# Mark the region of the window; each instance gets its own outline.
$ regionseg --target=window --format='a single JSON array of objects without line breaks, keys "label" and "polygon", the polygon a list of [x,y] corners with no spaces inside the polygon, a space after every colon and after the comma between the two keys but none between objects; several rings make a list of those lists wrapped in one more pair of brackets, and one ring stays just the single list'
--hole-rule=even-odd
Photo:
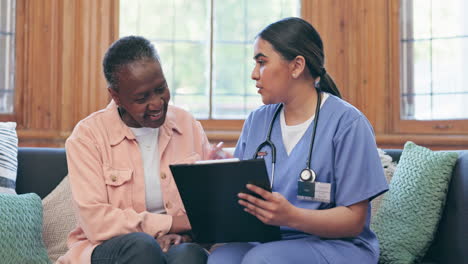
[{"label": "window", "polygon": [[[468,119],[468,18],[466,14],[468,10],[468,0],[401,0],[401,43],[401,75],[402,79],[401,90],[400,118],[404,120],[447,120]],[[433,128],[450,129],[454,125],[446,123],[441,125],[434,125]]]},{"label": "window", "polygon": [[15,57],[15,0],[2,0],[0,3],[0,114],[8,114],[13,113],[14,99],[14,79]]},{"label": "window", "polygon": [[142,1],[120,0],[120,36],[133,35],[141,35],[151,40],[159,52],[171,92],[171,100],[173,104],[180,106],[190,111],[199,119],[244,119],[250,111],[261,105],[261,99],[255,88],[255,83],[249,78],[254,64],[253,58],[253,43],[255,35],[265,26],[281,18],[300,15],[300,0],[258,0],[254,1],[242,0],[174,0],[170,1],[160,0],[148,0]]}]

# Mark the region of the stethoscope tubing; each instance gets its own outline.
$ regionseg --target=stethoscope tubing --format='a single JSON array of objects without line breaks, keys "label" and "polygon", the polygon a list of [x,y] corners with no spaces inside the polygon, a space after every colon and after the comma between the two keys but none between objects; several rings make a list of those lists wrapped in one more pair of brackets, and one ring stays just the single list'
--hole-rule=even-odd
[{"label": "stethoscope tubing", "polygon": [[[263,147],[267,146],[271,149],[272,157],[272,169],[270,187],[273,188],[275,170],[276,158],[276,148],[274,144],[271,140],[271,135],[274,123],[284,104],[280,103],[277,108],[270,123],[266,138],[264,142],[259,145],[254,153],[253,158],[254,159],[258,158],[258,154]],[[316,131],[320,112],[321,100],[321,92],[319,88],[316,88],[317,94],[317,103],[315,111],[314,124],[311,142],[307,161],[306,162],[306,169],[310,170],[311,165],[312,153],[316,135]]]}]

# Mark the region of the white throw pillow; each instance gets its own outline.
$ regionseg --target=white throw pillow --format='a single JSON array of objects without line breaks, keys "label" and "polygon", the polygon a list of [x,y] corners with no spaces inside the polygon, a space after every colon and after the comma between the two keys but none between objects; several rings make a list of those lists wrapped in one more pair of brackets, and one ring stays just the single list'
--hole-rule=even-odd
[{"label": "white throw pillow", "polygon": [[0,193],[5,193],[16,194],[15,188],[16,186],[17,166],[18,140],[16,132],[16,122],[0,122]]},{"label": "white throw pillow", "polygon": [[[389,184],[391,180],[397,165],[396,162],[393,162],[392,157],[386,154],[382,149],[378,149],[379,154],[384,171],[387,182]],[[371,213],[371,217],[373,217],[374,216],[375,216],[377,211],[380,206],[383,195],[374,198],[371,203],[372,207]],[[371,223],[372,222],[372,218],[371,219]]]},{"label": "white throw pillow", "polygon": [[67,239],[69,232],[75,228],[77,224],[77,220],[73,209],[73,205],[70,187],[68,177],[67,175],[56,188],[48,195],[43,200],[43,239],[50,259],[53,263],[61,256],[67,252]]}]

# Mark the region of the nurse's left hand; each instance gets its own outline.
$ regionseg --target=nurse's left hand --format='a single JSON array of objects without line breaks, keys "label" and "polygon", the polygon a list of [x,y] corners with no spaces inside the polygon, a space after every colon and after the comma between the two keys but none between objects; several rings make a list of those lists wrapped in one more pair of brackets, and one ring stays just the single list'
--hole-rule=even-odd
[{"label": "nurse's left hand", "polygon": [[257,186],[251,184],[247,184],[247,188],[253,192],[261,196],[264,200],[258,198],[248,194],[243,193],[239,193],[238,196],[240,199],[238,203],[245,207],[244,210],[249,213],[257,217],[261,221],[266,224],[278,226],[289,226],[289,222],[294,211],[296,207],[291,204],[286,198],[279,193],[275,192],[272,193],[264,189]]}]

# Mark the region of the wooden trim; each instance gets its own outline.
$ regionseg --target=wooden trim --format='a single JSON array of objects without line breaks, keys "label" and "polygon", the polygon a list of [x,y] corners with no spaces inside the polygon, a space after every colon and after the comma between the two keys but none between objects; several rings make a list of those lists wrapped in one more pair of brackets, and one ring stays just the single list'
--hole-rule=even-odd
[{"label": "wooden trim", "polygon": [[70,133],[63,133],[59,131],[44,130],[36,129],[34,130],[18,130],[18,137],[22,139],[27,139],[31,140],[42,139],[52,140],[53,139],[60,140],[64,140],[68,137]]},{"label": "wooden trim", "polygon": [[395,133],[408,134],[412,134],[417,133],[421,134],[444,135],[468,135],[468,120],[437,120],[429,121],[407,120],[399,120],[395,129]]},{"label": "wooden trim", "polygon": [[228,131],[220,130],[222,131],[213,130],[209,130],[211,131],[206,131],[206,134],[209,140],[212,144],[216,144],[218,142],[224,142],[224,147],[234,147],[236,144],[240,136],[241,131]]},{"label": "wooden trim", "polygon": [[[386,83],[384,107],[388,109],[385,116],[385,127],[382,134],[387,134],[394,133],[395,121],[395,116],[399,116],[400,75],[400,71],[399,38],[399,31],[400,33],[399,23],[395,23],[395,18],[397,22],[399,18],[399,12],[400,0],[389,0],[387,6],[387,23],[386,27],[388,34],[387,40],[388,46],[386,55],[388,64],[386,78],[387,82]],[[399,41],[395,42],[396,38]]]},{"label": "wooden trim", "polygon": [[412,134],[408,135],[396,134],[377,134],[376,137],[377,145],[381,148],[396,148],[401,149],[407,141],[412,141],[419,145],[427,147],[434,150],[438,150],[461,149],[468,149],[468,136],[464,135],[447,135],[443,136],[437,135]]},{"label": "wooden trim", "polygon": [[210,119],[212,120],[199,120],[202,125],[204,129],[210,131],[210,130],[217,131],[241,131],[244,123],[244,120],[216,120]]},{"label": "wooden trim", "polygon": [[23,66],[28,65],[28,56],[24,53],[27,49],[28,37],[27,30],[28,20],[29,16],[26,15],[27,9],[26,0],[16,0],[16,14],[15,37],[15,98],[14,113],[9,117],[12,118],[8,121],[13,121],[17,122],[17,126],[23,123],[23,117],[17,113],[25,110],[24,97],[26,90],[24,89],[26,80],[25,76],[27,75],[27,68]]},{"label": "wooden trim", "polygon": [[245,120],[199,120],[206,133],[208,138],[211,143],[224,142],[224,147],[234,147],[236,144],[241,132]]},{"label": "wooden trim", "polygon": [[16,120],[16,118],[14,114],[0,114],[0,122],[8,122],[10,121],[15,122]]}]

